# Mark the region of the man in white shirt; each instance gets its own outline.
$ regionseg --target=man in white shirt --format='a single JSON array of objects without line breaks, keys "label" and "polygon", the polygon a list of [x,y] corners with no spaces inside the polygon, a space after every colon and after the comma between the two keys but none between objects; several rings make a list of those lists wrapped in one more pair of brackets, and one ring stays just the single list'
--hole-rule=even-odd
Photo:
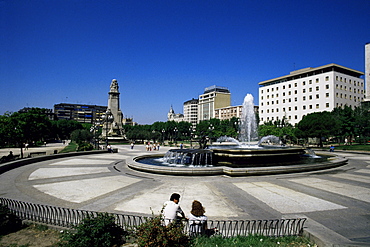
[{"label": "man in white shirt", "polygon": [[163,214],[164,222],[166,226],[170,224],[173,221],[178,219],[179,217],[178,213],[179,215],[180,213],[182,217],[185,218],[185,215],[181,208],[179,204],[178,204],[180,199],[180,195],[176,193],[173,193],[170,198],[170,201],[168,201],[164,203]]}]

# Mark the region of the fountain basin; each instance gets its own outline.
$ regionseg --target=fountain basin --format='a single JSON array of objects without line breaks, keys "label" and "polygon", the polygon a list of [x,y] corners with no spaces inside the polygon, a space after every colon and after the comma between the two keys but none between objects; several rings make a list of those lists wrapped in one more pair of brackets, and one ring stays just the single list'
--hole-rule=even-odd
[{"label": "fountain basin", "polygon": [[143,172],[166,175],[187,176],[227,175],[230,176],[245,176],[268,175],[304,172],[327,169],[333,168],[344,165],[349,161],[346,158],[333,155],[326,159],[326,161],[321,162],[301,164],[289,165],[262,166],[248,167],[241,167],[243,168],[224,166],[202,167],[185,167],[163,166],[158,166],[142,163],[141,160],[148,158],[160,158],[164,156],[164,154],[158,154],[154,155],[147,155],[134,157],[126,160],[127,166],[131,169]]},{"label": "fountain basin", "polygon": [[238,167],[236,168],[245,167],[261,166],[263,167],[270,166],[295,164],[300,161],[305,153],[305,148],[288,148],[272,146],[267,146],[269,147],[247,149],[243,148],[222,149],[218,149],[214,147],[212,149],[214,157],[214,161],[217,166],[221,165],[225,165],[231,167]]}]

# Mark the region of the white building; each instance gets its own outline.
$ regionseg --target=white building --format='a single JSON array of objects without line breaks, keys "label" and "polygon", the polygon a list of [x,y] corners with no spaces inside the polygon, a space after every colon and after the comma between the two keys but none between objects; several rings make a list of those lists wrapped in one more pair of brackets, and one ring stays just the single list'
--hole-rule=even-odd
[{"label": "white building", "polygon": [[365,46],[365,74],[366,92],[366,101],[370,101],[370,43],[367,43]]},{"label": "white building", "polygon": [[167,121],[172,121],[179,122],[184,121],[184,115],[180,113],[176,114],[174,110],[173,109],[172,104],[170,108],[170,109],[167,115]]},{"label": "white building", "polygon": [[192,123],[193,127],[194,126],[197,124],[198,120],[198,106],[199,100],[194,98],[192,99],[187,101],[183,103],[183,107],[184,121]]},{"label": "white building", "polygon": [[364,81],[361,77],[365,73],[335,64],[329,64],[315,68],[307,68],[293,71],[288,75],[260,82],[259,95],[259,112],[260,124],[270,121],[281,120],[284,118],[294,125],[300,121],[304,115],[315,112],[331,111],[336,107],[342,107],[346,105],[352,107],[359,106],[365,95]]}]

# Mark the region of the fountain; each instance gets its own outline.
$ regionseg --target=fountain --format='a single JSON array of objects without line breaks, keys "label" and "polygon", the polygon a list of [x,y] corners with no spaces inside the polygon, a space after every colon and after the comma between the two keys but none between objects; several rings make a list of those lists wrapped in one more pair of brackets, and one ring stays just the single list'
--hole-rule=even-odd
[{"label": "fountain", "polygon": [[329,156],[318,156],[311,150],[307,150],[302,147],[287,147],[282,145],[279,138],[272,135],[261,138],[259,142],[257,140],[257,125],[255,117],[253,98],[252,94],[246,94],[243,104],[242,113],[239,125],[239,140],[225,136],[221,137],[211,145],[204,149],[171,149],[164,155],[155,155],[136,157],[130,162],[128,162],[128,166],[137,170],[155,173],[178,175],[214,175],[225,174],[235,176],[270,174],[306,171],[329,168],[345,164],[348,161],[344,158]]}]

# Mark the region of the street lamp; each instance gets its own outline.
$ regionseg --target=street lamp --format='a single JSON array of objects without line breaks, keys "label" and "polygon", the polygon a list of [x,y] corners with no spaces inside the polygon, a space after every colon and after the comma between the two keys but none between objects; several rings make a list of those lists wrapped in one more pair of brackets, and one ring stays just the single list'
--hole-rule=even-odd
[{"label": "street lamp", "polygon": [[164,137],[165,131],[166,130],[162,129],[162,143],[164,146]]},{"label": "street lamp", "polygon": [[174,128],[175,136],[174,140],[176,145],[177,145],[177,133],[178,131],[177,127]]},{"label": "street lamp", "polygon": [[113,121],[114,119],[114,117],[110,110],[107,110],[105,114],[102,117],[104,123],[105,121],[106,125],[106,146],[108,146],[108,123]]}]

